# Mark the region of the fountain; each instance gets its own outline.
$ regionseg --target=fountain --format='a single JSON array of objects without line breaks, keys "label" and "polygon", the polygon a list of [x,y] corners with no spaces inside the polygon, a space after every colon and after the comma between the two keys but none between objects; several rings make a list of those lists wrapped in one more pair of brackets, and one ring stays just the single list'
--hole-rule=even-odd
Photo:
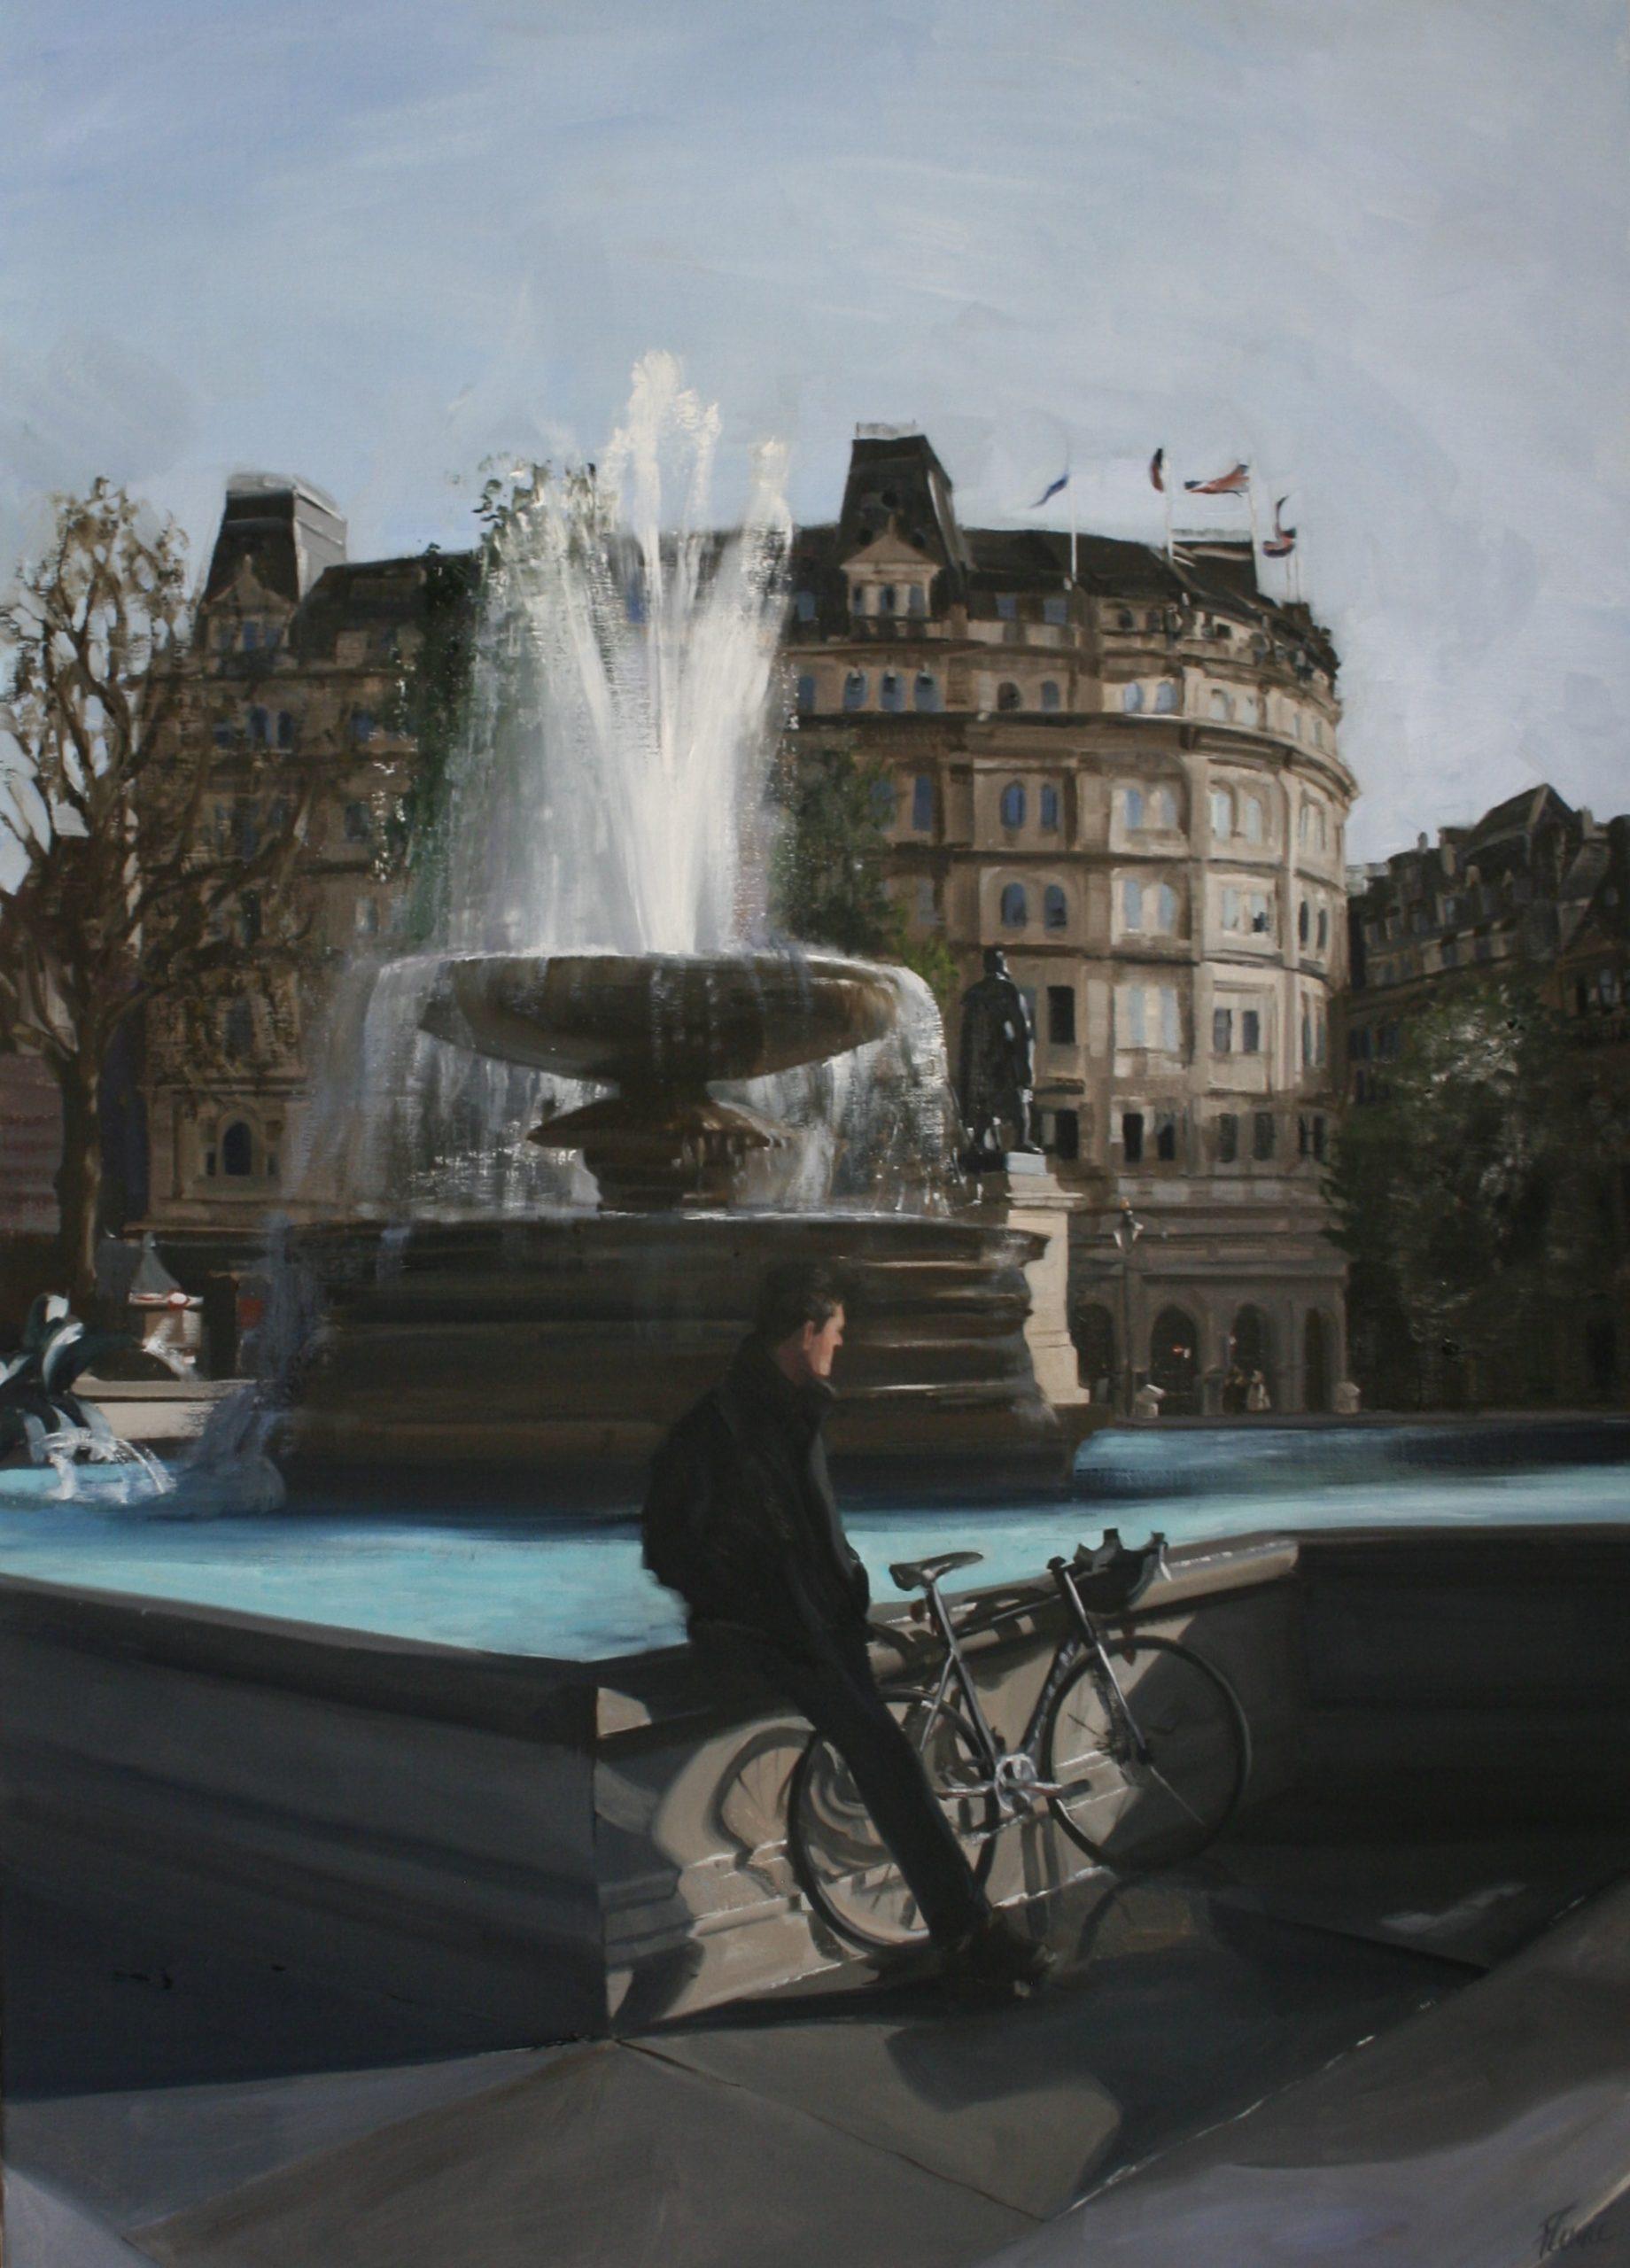
[{"label": "fountain", "polygon": [[[765,913],[768,768],[789,525],[778,451],[761,452],[741,529],[722,539],[704,520],[716,416],[683,388],[671,358],[640,364],[627,420],[594,471],[527,474],[498,508],[479,598],[473,701],[415,905],[423,948],[359,975],[341,1009],[304,1186],[328,1217],[291,1240],[325,1317],[306,1355],[281,1454],[298,1488],[353,1492],[361,1473],[435,1493],[535,1495],[541,1476],[625,1493],[666,1425],[718,1375],[745,1322],[763,1265],[797,1254],[838,1264],[850,1285],[852,1328],[833,1447],[849,1478],[966,1493],[974,1467],[1001,1491],[1060,1475],[1065,1442],[1036,1386],[1023,1334],[1035,1239],[956,1211],[954,1118],[932,996],[910,973],[777,943]],[[679,472],[679,527],[664,524],[663,496]]]}]

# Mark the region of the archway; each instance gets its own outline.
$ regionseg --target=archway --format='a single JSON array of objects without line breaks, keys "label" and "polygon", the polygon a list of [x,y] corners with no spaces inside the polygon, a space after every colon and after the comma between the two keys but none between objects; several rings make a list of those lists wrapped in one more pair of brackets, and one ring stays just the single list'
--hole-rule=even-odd
[{"label": "archway", "polygon": [[1331,1405],[1330,1333],[1324,1316],[1317,1309],[1307,1311],[1304,1326],[1303,1409],[1309,1412],[1327,1412]]},{"label": "archway", "polygon": [[1078,1381],[1089,1390],[1095,1402],[1114,1403],[1119,1391],[1115,1329],[1111,1309],[1098,1302],[1077,1307],[1071,1317],[1071,1335],[1077,1352]]},{"label": "archway", "polygon": [[237,1120],[228,1125],[221,1137],[221,1150],[222,1173],[229,1177],[248,1177],[253,1175],[253,1145],[251,1129],[243,1120]]},{"label": "archway", "polygon": [[1185,1311],[1169,1306],[1158,1314],[1150,1336],[1150,1381],[1162,1391],[1161,1415],[1194,1415],[1199,1413],[1198,1332],[1195,1322]]},{"label": "archway", "polygon": [[1240,1414],[1248,1409],[1250,1388],[1259,1378],[1271,1407],[1276,1392],[1270,1329],[1268,1317],[1259,1307],[1246,1303],[1237,1311],[1230,1332],[1222,1401],[1225,1413]]}]

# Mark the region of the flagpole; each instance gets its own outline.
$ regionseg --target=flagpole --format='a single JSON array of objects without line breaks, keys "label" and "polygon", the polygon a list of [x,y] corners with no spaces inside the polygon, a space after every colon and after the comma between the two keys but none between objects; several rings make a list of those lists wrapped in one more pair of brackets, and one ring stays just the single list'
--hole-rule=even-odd
[{"label": "flagpole", "polygon": [[1078,581],[1077,535],[1077,511],[1072,470],[1067,476],[1070,499],[1070,578],[1072,587],[1076,587]]}]

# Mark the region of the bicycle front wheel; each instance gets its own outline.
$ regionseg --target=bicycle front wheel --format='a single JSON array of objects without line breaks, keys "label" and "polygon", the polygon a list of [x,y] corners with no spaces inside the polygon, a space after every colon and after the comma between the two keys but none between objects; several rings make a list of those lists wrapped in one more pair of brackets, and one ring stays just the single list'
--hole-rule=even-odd
[{"label": "bicycle front wheel", "polygon": [[1099,1662],[1090,1653],[1061,1689],[1048,1720],[1044,1756],[1045,1777],[1060,1787],[1052,1802],[1052,1817],[1080,1847],[1119,1873],[1143,1871],[1191,1857],[1213,1841],[1236,1809],[1251,1765],[1249,1730],[1244,1711],[1227,1679],[1202,1658],[1175,1640],[1141,1634],[1110,1655],[1125,1717]]},{"label": "bicycle front wheel", "polygon": [[[788,1850],[795,1874],[811,1905],[834,1930],[852,1943],[871,1949],[904,1947],[928,1942],[928,1928],[890,1852],[874,1827],[845,1759],[827,1738],[815,1733],[795,1767],[788,1795]],[[944,1811],[977,1878],[989,1870],[998,1814],[977,1737],[962,1715],[928,1693],[911,1689],[884,1688],[881,1695],[916,1752],[930,1789]]]}]

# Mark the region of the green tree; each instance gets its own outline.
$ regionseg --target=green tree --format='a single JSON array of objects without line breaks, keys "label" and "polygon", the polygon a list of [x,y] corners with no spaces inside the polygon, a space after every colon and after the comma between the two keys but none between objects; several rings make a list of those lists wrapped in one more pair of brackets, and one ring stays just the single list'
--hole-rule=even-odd
[{"label": "green tree", "polygon": [[956,993],[959,972],[943,935],[915,936],[888,886],[890,846],[888,829],[894,815],[896,791],[891,768],[883,761],[859,752],[848,736],[808,746],[796,742],[784,757],[776,784],[784,819],[774,853],[772,904],[778,924],[790,936],[840,951],[901,963],[925,978],[944,1011]]},{"label": "green tree", "polygon": [[1533,1399],[1548,1392],[1558,1340],[1578,1302],[1604,1284],[1610,1261],[1595,1226],[1596,1146],[1581,1125],[1581,1077],[1559,1021],[1525,979],[1465,981],[1411,1021],[1385,1098],[1354,1111],[1336,1140],[1327,1186],[1352,1267],[1350,1301],[1355,1343],[1384,1348],[1402,1324],[1427,1399],[1441,1392],[1447,1370],[1456,1364],[1478,1397]]},{"label": "green tree", "polygon": [[309,819],[310,794],[291,797],[289,759],[240,742],[214,703],[241,704],[245,687],[237,680],[221,695],[189,665],[190,633],[183,541],[172,524],[159,524],[121,489],[98,480],[85,496],[58,498],[50,541],[21,574],[0,619],[9,668],[0,717],[0,838],[11,866],[0,892],[0,1050],[37,1054],[50,1068],[62,1098],[63,1151],[58,1182],[64,1267],[75,1300],[93,1303],[102,1193],[101,1086],[113,1043],[128,1020],[160,1002],[172,1011],[244,991],[298,939],[288,889]]}]

